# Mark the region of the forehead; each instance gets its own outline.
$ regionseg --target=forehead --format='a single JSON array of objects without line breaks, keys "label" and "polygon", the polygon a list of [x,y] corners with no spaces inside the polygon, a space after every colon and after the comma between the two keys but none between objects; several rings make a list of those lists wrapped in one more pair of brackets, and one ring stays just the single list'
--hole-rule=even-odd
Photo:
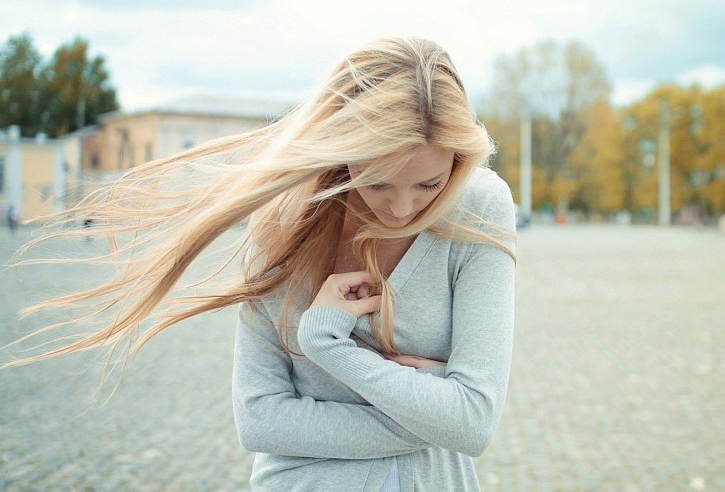
[{"label": "forehead", "polygon": [[410,160],[407,164],[411,169],[419,169],[440,167],[444,168],[452,165],[453,161],[454,153],[452,150],[426,145],[416,148]]}]

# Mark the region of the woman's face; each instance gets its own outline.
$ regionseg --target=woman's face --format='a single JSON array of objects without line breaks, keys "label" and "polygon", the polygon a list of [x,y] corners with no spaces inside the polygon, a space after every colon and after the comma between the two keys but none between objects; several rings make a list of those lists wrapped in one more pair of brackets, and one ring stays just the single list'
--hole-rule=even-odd
[{"label": "woman's face", "polygon": [[[403,227],[412,221],[418,213],[427,207],[431,202],[443,189],[451,175],[454,157],[454,151],[426,145],[416,147],[414,155],[402,170],[387,182],[383,182],[357,188],[355,190],[364,203],[384,225],[393,228]],[[360,174],[360,170],[353,166],[349,166],[350,175],[353,179]]]}]

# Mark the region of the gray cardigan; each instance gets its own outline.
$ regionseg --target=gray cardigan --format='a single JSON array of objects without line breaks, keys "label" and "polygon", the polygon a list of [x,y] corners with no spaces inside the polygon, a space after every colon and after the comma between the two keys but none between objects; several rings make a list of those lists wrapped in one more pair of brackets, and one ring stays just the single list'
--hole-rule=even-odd
[{"label": "gray cardigan", "polygon": [[[257,452],[250,481],[253,491],[378,492],[390,468],[392,457],[397,455],[402,492],[478,491],[479,487],[472,457],[480,456],[491,441],[503,410],[511,358],[514,306],[514,262],[506,253],[491,245],[455,242],[421,232],[388,279],[395,292],[394,330],[396,346],[400,352],[448,362],[445,367],[416,370],[385,359],[377,352],[366,315],[359,318],[336,308],[321,307],[305,310],[301,305],[290,311],[290,324],[299,328],[290,332],[289,348],[306,356],[287,356],[279,345],[275,328],[284,294],[240,304],[233,381],[233,404],[240,441],[247,450]],[[480,169],[472,176],[458,203],[487,220],[514,231],[515,223],[511,190],[493,171]],[[504,241],[513,250],[514,240]]]}]

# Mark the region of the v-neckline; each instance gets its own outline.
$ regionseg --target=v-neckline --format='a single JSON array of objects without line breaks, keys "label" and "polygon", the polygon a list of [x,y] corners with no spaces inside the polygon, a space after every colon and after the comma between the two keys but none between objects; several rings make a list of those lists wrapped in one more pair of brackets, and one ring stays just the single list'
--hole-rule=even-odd
[{"label": "v-neckline", "polygon": [[[395,293],[400,293],[404,289],[408,282],[413,276],[425,257],[436,242],[436,236],[426,231],[421,231],[396,265],[391,273],[387,278],[388,283]],[[356,323],[366,331],[369,332],[371,326],[368,316],[360,316]],[[379,324],[380,312],[376,312],[372,314]],[[376,346],[375,342],[371,340],[364,343],[372,343]]]},{"label": "v-neckline", "polygon": [[427,231],[421,231],[410,246],[405,252],[393,269],[387,279],[389,283],[397,292],[401,291],[415,272],[419,265],[430,249],[435,241],[435,236]]}]

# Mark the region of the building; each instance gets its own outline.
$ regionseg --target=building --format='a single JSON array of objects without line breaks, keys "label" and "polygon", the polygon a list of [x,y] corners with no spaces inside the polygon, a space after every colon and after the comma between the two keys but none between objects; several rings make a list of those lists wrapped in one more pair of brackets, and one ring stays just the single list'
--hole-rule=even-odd
[{"label": "building", "polygon": [[201,97],[187,98],[159,108],[130,112],[115,112],[101,116],[99,124],[87,127],[58,139],[50,139],[42,135],[35,138],[22,138],[17,127],[0,130],[0,212],[4,221],[9,207],[13,205],[20,211],[20,221],[35,219],[63,210],[77,202],[79,198],[99,183],[115,179],[127,169],[151,160],[169,156],[213,139],[255,129],[267,124],[279,117],[293,105],[288,101],[279,101]]},{"label": "building", "polygon": [[0,208],[3,222],[11,205],[17,208],[21,221],[47,216],[64,208],[63,200],[65,196],[67,168],[66,158],[67,146],[71,140],[51,139],[41,134],[34,138],[22,138],[18,126],[12,126],[6,130],[0,130]]},{"label": "building", "polygon": [[115,112],[101,116],[99,123],[92,132],[83,139],[82,168],[85,172],[115,174],[148,161],[169,156],[216,138],[244,132],[264,126],[280,116],[291,106],[291,102],[205,97],[193,97],[157,108],[133,112]]}]

